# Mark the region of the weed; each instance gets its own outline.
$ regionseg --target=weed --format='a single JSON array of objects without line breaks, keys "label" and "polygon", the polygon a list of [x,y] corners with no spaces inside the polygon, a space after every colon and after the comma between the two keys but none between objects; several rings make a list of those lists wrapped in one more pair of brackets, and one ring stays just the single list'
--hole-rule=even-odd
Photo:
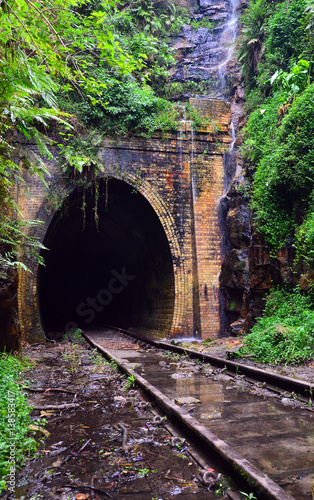
[{"label": "weed", "polygon": [[66,352],[62,354],[62,356],[66,363],[68,371],[72,374],[76,373],[81,365],[81,361],[82,351],[78,345],[73,345],[70,352]]},{"label": "weed", "polygon": [[89,355],[89,360],[94,364],[98,366],[100,366],[108,363],[103,357],[97,350],[96,347],[94,350],[93,348],[91,352]]},{"label": "weed", "polygon": [[[22,465],[25,455],[31,455],[36,451],[38,444],[30,434],[29,425],[32,423],[38,427],[42,426],[42,422],[32,421],[30,417],[30,413],[31,409],[28,404],[25,396],[20,387],[19,382],[21,378],[22,372],[30,367],[25,358],[2,353],[0,356],[0,389],[1,393],[0,424],[0,433],[1,437],[0,452],[0,492],[6,488],[7,477],[10,471],[10,465],[14,458],[15,466]],[[12,443],[14,443],[14,457],[12,457]]]},{"label": "weed", "polygon": [[134,376],[133,375],[129,375],[127,378],[127,380],[124,386],[123,385],[123,390],[128,390],[134,387],[136,383],[136,380]]},{"label": "weed", "polygon": [[82,339],[83,340],[82,332],[83,331],[78,328],[72,328],[70,331],[65,334],[64,338],[65,338],[72,341],[73,342],[81,343]]},{"label": "weed", "polygon": [[255,500],[253,499],[257,500],[257,496],[256,498],[252,492],[248,494],[244,492],[241,491],[240,493],[246,498],[251,500]]},{"label": "weed", "polygon": [[282,289],[272,290],[267,299],[263,317],[257,319],[257,323],[252,329],[251,333],[244,338],[244,346],[239,350],[239,354],[243,355],[252,353],[259,362],[276,363],[295,364],[306,361],[312,358],[314,353],[314,321],[313,300],[309,293],[307,296],[298,287],[294,290]]},{"label": "weed", "polygon": [[110,362],[110,366],[112,367],[113,371],[117,372],[119,368],[119,366],[117,362],[115,360],[111,359]]},{"label": "weed", "polygon": [[166,351],[162,353],[162,356],[167,357],[168,357],[172,358],[173,354],[171,351]]}]

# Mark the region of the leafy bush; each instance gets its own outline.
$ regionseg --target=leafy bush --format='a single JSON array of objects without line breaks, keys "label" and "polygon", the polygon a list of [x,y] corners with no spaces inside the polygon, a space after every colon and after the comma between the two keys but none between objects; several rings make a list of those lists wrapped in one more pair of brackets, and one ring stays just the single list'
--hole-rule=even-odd
[{"label": "leafy bush", "polygon": [[268,36],[266,44],[267,50],[267,56],[270,60],[275,62],[280,68],[287,68],[291,64],[291,60],[302,52],[302,48],[308,43],[304,34],[303,21],[305,17],[304,9],[306,5],[304,0],[292,0],[288,3],[285,1],[276,6],[275,12],[270,18],[268,24]]},{"label": "leafy bush", "polygon": [[[267,106],[263,117],[258,116],[258,110],[251,114],[247,128],[250,136],[244,147],[248,149],[252,143],[253,152],[248,151],[247,156],[258,162],[253,184],[252,207],[256,214],[255,219],[268,244],[277,249],[295,237],[295,232],[298,232],[300,243],[303,237],[298,229],[306,218],[308,227],[311,216],[312,203],[310,203],[314,188],[314,115],[313,111],[314,91],[314,86],[312,83],[301,95],[297,96],[289,108],[289,113],[284,116],[281,122],[273,123],[267,119],[269,114],[274,118],[276,109],[274,105],[276,95],[270,103],[271,110]],[[263,138],[262,134],[266,130]]]},{"label": "leafy bush", "polygon": [[312,61],[314,44],[313,29],[313,0],[292,0],[288,3],[274,0],[249,0],[249,6],[242,19],[243,27],[239,42],[238,53],[246,83],[247,94],[246,111],[250,114],[244,133],[244,143],[242,147],[242,153],[246,161],[247,172],[252,183],[251,190],[252,196],[251,205],[257,230],[264,236],[266,244],[272,249],[275,256],[279,248],[288,244],[295,246],[298,259],[302,258],[309,267],[314,266],[314,252],[312,251],[314,239],[314,121],[313,104],[314,100],[313,67]]},{"label": "leafy bush", "polygon": [[22,371],[27,368],[27,364],[14,355],[0,353],[0,380],[1,396],[0,419],[0,433],[1,437],[0,446],[0,493],[5,487],[6,479],[10,471],[10,465],[17,467],[22,464],[24,457],[33,453],[37,449],[37,444],[34,438],[30,436],[30,431],[28,427],[32,422],[30,415],[30,408],[19,383]]},{"label": "leafy bush", "polygon": [[305,295],[298,287],[292,291],[282,289],[272,290],[267,300],[263,317],[259,318],[251,333],[244,339],[244,345],[239,352],[240,355],[252,354],[259,362],[273,363],[296,364],[313,358],[314,354],[314,306],[312,294]]},{"label": "leafy bush", "polygon": [[151,133],[157,129],[176,129],[177,125],[175,122],[175,113],[170,103],[162,98],[157,97],[149,86],[141,86],[135,81],[117,81],[114,85],[104,89],[102,95],[94,106],[89,101],[85,101],[76,103],[76,111],[79,115],[82,121],[89,127],[94,127],[102,131],[112,135],[125,135],[131,133]]},{"label": "leafy bush", "polygon": [[298,262],[301,258],[310,268],[313,264],[314,260],[314,214],[313,203],[312,208],[307,215],[303,223],[297,228],[296,233],[296,241],[295,245],[297,250],[296,255]]}]

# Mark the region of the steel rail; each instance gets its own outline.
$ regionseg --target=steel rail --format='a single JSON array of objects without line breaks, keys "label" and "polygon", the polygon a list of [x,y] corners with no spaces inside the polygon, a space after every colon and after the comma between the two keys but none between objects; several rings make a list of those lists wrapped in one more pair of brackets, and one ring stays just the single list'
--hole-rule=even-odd
[{"label": "steel rail", "polygon": [[188,348],[184,348],[171,343],[152,339],[140,336],[133,332],[119,328],[108,326],[110,328],[117,331],[158,348],[158,349],[172,351],[183,355],[185,354],[194,359],[198,359],[206,363],[209,363],[218,368],[226,368],[230,373],[241,374],[251,378],[257,381],[265,382],[271,385],[294,393],[302,396],[308,400],[313,399],[314,391],[314,385],[305,381],[289,377],[270,371],[247,365],[243,363],[233,361],[209,354],[198,352]]},{"label": "steel rail", "polygon": [[[95,348],[108,359],[113,360],[125,374],[131,375],[147,397],[158,405],[172,423],[181,427],[184,433],[188,434],[189,438],[198,447],[201,443],[202,451],[216,456],[238,484],[245,484],[258,495],[259,500],[293,500],[293,497],[284,490],[268,476],[258,469],[226,443],[206,428],[190,415],[186,413],[174,403],[164,394],[132,369],[129,364],[123,361],[119,358],[89,337],[88,333],[82,332],[85,338],[93,348]],[[156,347],[165,349],[164,344],[168,349],[168,344],[161,342],[153,341]],[[144,343],[147,339],[140,338]]]}]

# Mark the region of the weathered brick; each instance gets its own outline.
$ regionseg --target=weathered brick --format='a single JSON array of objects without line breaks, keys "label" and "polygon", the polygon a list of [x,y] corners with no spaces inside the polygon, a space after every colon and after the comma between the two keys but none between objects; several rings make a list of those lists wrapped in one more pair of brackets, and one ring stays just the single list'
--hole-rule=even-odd
[{"label": "weathered brick", "polygon": [[[104,166],[104,177],[120,178],[136,188],[149,202],[157,214],[166,234],[172,254],[175,288],[174,309],[170,331],[165,331],[172,305],[161,300],[154,313],[154,321],[160,325],[162,335],[184,335],[201,334],[202,338],[218,337],[220,328],[218,293],[218,278],[222,261],[221,248],[222,234],[219,226],[218,207],[224,188],[224,178],[223,155],[230,142],[228,130],[230,119],[230,107],[226,102],[210,99],[193,99],[192,104],[198,108],[203,116],[212,118],[206,127],[197,132],[192,131],[189,123],[181,123],[182,131],[168,132],[166,138],[159,131],[150,139],[139,137],[114,139],[105,137],[99,154]],[[26,258],[25,262],[33,273],[20,272],[18,298],[20,325],[25,339],[36,341],[43,338],[37,304],[37,265]],[[47,190],[39,179],[25,172],[26,189],[21,187],[18,194],[18,204],[25,218],[42,220],[43,224],[31,231],[42,242],[55,213],[47,208]],[[63,185],[55,162],[51,161],[47,165],[51,177],[46,179],[48,184],[56,183],[65,198],[69,194]]]}]

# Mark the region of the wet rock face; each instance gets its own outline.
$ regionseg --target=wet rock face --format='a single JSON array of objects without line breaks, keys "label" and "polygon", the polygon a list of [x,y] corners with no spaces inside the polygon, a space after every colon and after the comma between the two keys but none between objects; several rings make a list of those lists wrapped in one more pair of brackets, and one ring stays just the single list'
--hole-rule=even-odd
[{"label": "wet rock face", "polygon": [[[208,95],[223,96],[230,91],[226,87],[228,76],[236,71],[236,60],[232,58],[233,45],[237,34],[237,16],[246,5],[246,3],[236,5],[236,0],[221,1],[217,0],[199,0],[199,9],[194,10],[193,17],[196,22],[201,24],[197,30],[188,25],[182,27],[179,35],[173,38],[172,45],[177,49],[176,66],[172,70],[172,79],[175,81],[184,82],[189,80],[200,81],[208,81],[209,85]],[[202,20],[205,26],[209,22],[214,26],[210,27],[202,27]]]},{"label": "wet rock face", "polygon": [[225,286],[231,289],[244,290],[249,290],[249,267],[248,248],[238,249],[234,248],[227,253],[223,262],[220,277],[221,282],[223,282]]},{"label": "wet rock face", "polygon": [[256,318],[262,315],[265,305],[265,300],[271,288],[275,285],[289,284],[294,286],[298,283],[301,273],[301,269],[293,272],[293,263],[295,256],[292,248],[288,247],[280,250],[276,257],[272,256],[269,249],[265,245],[261,236],[254,230],[251,213],[248,204],[248,198],[242,194],[246,189],[246,184],[241,174],[233,182],[226,196],[226,226],[229,243],[233,248],[226,253],[220,275],[220,287],[224,300],[224,310],[228,317],[230,328],[230,333],[236,335],[242,332],[249,332],[256,322]]},{"label": "wet rock face", "polygon": [[238,249],[247,247],[250,243],[251,229],[251,219],[249,210],[246,205],[241,205],[236,207],[229,210],[227,214],[226,221],[227,234],[230,242],[232,246]]},{"label": "wet rock face", "polygon": [[[209,7],[213,7],[217,5],[217,0],[200,0],[200,5],[201,9],[208,9]],[[227,2],[223,2],[224,5]]]},{"label": "wet rock face", "polygon": [[184,26],[181,30],[180,34],[173,42],[174,47],[181,49],[180,58],[177,63],[172,79],[176,81],[184,82],[186,80],[207,80],[211,78],[217,66],[223,57],[223,52],[221,47],[219,47],[217,36],[209,28],[200,28],[196,31],[190,26]]},{"label": "wet rock face", "polygon": [[0,282],[0,352],[4,351],[4,347],[7,351],[17,350],[19,347],[19,338],[17,326],[15,324],[15,316],[17,308],[17,273],[13,270],[7,279],[2,279]]}]

